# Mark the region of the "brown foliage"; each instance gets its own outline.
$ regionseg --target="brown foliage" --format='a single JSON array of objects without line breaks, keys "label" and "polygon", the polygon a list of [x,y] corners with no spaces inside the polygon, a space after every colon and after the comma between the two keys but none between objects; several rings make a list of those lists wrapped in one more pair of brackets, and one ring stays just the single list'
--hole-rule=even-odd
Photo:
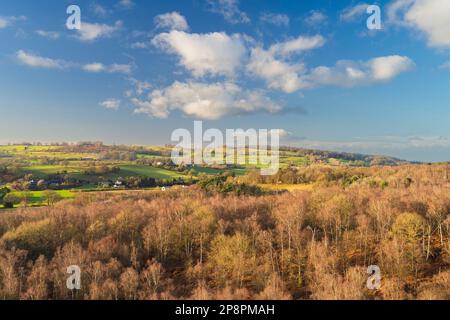
[{"label": "brown foliage", "polygon": [[[450,197],[447,165],[419,166],[406,165],[397,167],[303,169],[295,174],[319,180],[313,190],[255,197],[205,193],[195,187],[161,193],[150,192],[88,193],[73,201],[63,202],[47,208],[22,208],[0,215],[0,298],[5,299],[313,299],[448,299],[450,295]],[[69,291],[66,286],[67,268],[77,264],[82,270],[81,290]],[[382,281],[380,290],[366,289],[368,265],[377,265],[381,267]],[[348,184],[340,181],[350,175],[365,177]],[[388,185],[368,183],[371,179],[388,181]]]}]

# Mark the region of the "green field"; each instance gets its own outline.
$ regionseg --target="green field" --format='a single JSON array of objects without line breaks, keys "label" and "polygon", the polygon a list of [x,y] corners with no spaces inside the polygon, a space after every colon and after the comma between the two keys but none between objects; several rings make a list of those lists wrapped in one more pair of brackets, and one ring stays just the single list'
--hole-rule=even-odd
[{"label": "green field", "polygon": [[23,167],[22,170],[23,172],[28,174],[32,174],[36,177],[40,178],[44,178],[48,176],[48,175],[60,173],[64,172],[71,173],[80,173],[84,170],[82,166],[72,166],[50,165],[37,165],[35,166]]},{"label": "green field", "polygon": [[[29,206],[41,206],[46,204],[45,191],[26,191],[28,192],[25,192],[31,196],[29,200],[30,200]],[[75,198],[76,194],[77,193],[72,191],[66,190],[59,190],[57,191],[53,191],[57,194],[64,200],[67,199],[71,199]],[[15,191],[10,194],[21,197],[26,193],[19,191]],[[20,204],[15,207],[19,207],[23,205]],[[3,205],[0,205],[0,208],[3,208]]]},{"label": "green field", "polygon": [[[22,195],[16,190],[34,190],[46,188],[53,189],[66,189],[62,191],[56,191],[62,199],[69,199],[74,198],[77,192],[93,192],[118,189],[132,190],[131,185],[114,186],[115,182],[121,179],[126,180],[131,177],[138,177],[153,178],[160,181],[156,183],[170,185],[173,180],[184,179],[186,183],[197,180],[204,175],[215,176],[230,172],[237,176],[243,176],[253,170],[268,167],[263,164],[250,164],[257,161],[253,154],[253,159],[247,159],[247,163],[238,168],[228,169],[224,166],[214,168],[206,166],[195,166],[188,168],[183,172],[176,171],[176,166],[169,164],[170,146],[160,147],[125,146],[107,146],[100,144],[88,144],[72,145],[45,146],[39,145],[16,145],[0,146],[0,169],[7,173],[4,180],[0,179],[0,185],[4,185],[13,191],[13,195]],[[297,166],[306,166],[313,161],[308,155],[298,152],[280,151],[280,167]],[[30,205],[45,205],[44,191],[31,191]],[[328,158],[331,163],[341,163],[345,160]],[[282,189],[291,190],[297,188],[292,186],[283,186]],[[36,187],[37,180],[43,180],[38,182],[45,187]],[[277,190],[282,186],[278,186]]]},{"label": "green field", "polygon": [[114,175],[118,177],[138,176],[142,176],[150,178],[160,179],[165,180],[182,178],[186,178],[186,176],[178,172],[168,170],[160,168],[150,167],[152,166],[136,165],[120,165],[120,172]]},{"label": "green field", "polygon": [[[44,192],[46,191],[29,191],[26,193],[30,193],[32,196],[32,200],[37,202],[38,201],[43,201],[44,197],[45,199]],[[57,191],[53,191],[56,193],[64,199],[71,198],[75,197],[75,193],[71,191],[67,190],[59,190]],[[17,195],[20,196],[24,194],[26,192],[15,191],[17,192],[12,192],[13,195]]]},{"label": "green field", "polygon": [[61,152],[62,147],[58,146],[25,146],[14,145],[10,146],[0,146],[0,154],[3,154],[17,157],[26,158],[34,158],[32,157],[40,158],[59,159],[63,160],[72,159],[82,159],[86,160],[91,159],[98,159],[98,154],[92,153],[83,153],[65,152]]},{"label": "green field", "polygon": [[211,168],[205,167],[198,167],[196,166],[192,168],[191,167],[190,172],[195,175],[200,174],[204,174],[213,175],[220,174],[224,172],[224,170]]},{"label": "green field", "polygon": [[245,175],[248,171],[247,169],[241,168],[236,168],[228,170],[229,169],[219,169],[204,167],[200,167],[196,166],[191,169],[190,170],[191,173],[195,175],[201,174],[214,175],[219,175],[227,171],[229,171],[233,172],[236,176],[240,176]]},{"label": "green field", "polygon": [[[144,165],[130,164],[117,164],[120,169],[119,173],[109,174],[105,175],[111,179],[123,178],[133,176],[140,176],[166,180],[169,179],[174,179],[186,177],[186,176],[178,172]],[[78,166],[46,165],[38,165],[36,166],[30,166],[21,168],[22,172],[28,174],[33,174],[33,176],[40,178],[44,178],[52,174],[63,173],[68,173],[72,174],[76,177],[89,179],[90,178],[82,173],[89,168],[88,166],[76,165]]]}]

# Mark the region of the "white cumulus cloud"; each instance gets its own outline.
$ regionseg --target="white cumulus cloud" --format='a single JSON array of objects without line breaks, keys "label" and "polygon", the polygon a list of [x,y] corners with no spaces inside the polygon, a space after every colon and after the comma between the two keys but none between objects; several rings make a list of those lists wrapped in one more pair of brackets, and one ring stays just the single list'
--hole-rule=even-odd
[{"label": "white cumulus cloud", "polygon": [[261,48],[254,48],[251,52],[251,56],[249,64],[247,66],[247,70],[253,75],[261,78],[265,80],[269,88],[274,89],[280,89],[288,94],[296,91],[305,86],[300,74],[304,72],[305,68],[303,63],[290,64],[286,62],[276,59],[272,53]]},{"label": "white cumulus cloud", "polygon": [[148,100],[132,99],[136,107],[135,113],[144,113],[154,117],[163,118],[167,118],[172,110],[179,110],[186,115],[200,119],[218,119],[228,115],[246,114],[264,111],[273,113],[282,110],[281,106],[274,102],[260,91],[244,90],[232,82],[218,83],[206,83],[190,82],[186,83],[176,82],[170,86],[161,90],[154,90],[149,95]]},{"label": "white cumulus cloud", "polygon": [[267,50],[260,48],[255,48],[251,50],[250,62],[247,66],[248,73],[265,80],[270,88],[275,89],[279,89],[287,93],[291,93],[307,86],[301,75],[304,73],[306,68],[302,62],[291,63],[285,60],[292,54],[314,49],[324,45],[325,40],[322,36],[318,35],[319,36],[307,37],[300,36],[295,39],[279,43],[273,45]]},{"label": "white cumulus cloud", "polygon": [[399,24],[419,31],[426,36],[427,42],[430,47],[450,47],[450,1],[446,0],[393,0],[388,7],[388,15],[390,22]]},{"label": "white cumulus cloud", "polygon": [[238,68],[241,64],[247,52],[243,37],[237,34],[229,35],[223,32],[216,32],[204,34],[187,33],[183,31],[174,30],[168,33],[162,33],[153,38],[152,44],[161,49],[167,52],[178,56],[180,64],[192,73],[196,77],[201,77],[207,75],[220,75],[233,76]]},{"label": "white cumulus cloud", "polygon": [[389,80],[404,72],[409,71],[414,68],[415,64],[411,59],[405,56],[394,55],[390,56],[380,57],[373,59],[368,62],[368,66],[370,70],[371,77],[376,81],[384,81]]},{"label": "white cumulus cloud", "polygon": [[360,85],[367,85],[379,83],[391,80],[401,74],[412,70],[416,65],[409,57],[396,55],[377,57],[368,61],[339,60],[333,67],[324,66],[320,66],[313,68],[307,68],[304,63],[298,62],[288,62],[278,58],[271,52],[258,48],[252,50],[250,62],[247,67],[248,71],[253,75],[265,80],[269,88],[275,89],[279,89],[287,93],[292,93],[301,89],[308,89],[323,86],[352,87]]},{"label": "white cumulus cloud", "polygon": [[309,87],[314,87],[328,85],[343,87],[352,87],[360,85],[365,85],[388,81],[403,73],[411,70],[415,67],[415,63],[409,58],[405,56],[392,55],[388,56],[378,57],[365,62],[346,60],[338,61],[335,66],[331,67],[321,66],[315,68],[303,76]]}]

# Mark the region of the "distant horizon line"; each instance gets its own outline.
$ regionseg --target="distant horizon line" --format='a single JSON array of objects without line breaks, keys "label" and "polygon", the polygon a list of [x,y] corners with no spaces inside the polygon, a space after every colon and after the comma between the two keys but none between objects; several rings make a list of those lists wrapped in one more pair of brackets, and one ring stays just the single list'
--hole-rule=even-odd
[{"label": "distant horizon line", "polygon": [[[104,146],[120,146],[143,147],[169,147],[175,145],[170,143],[160,144],[153,144],[149,145],[143,144],[112,143],[106,143],[102,141],[91,141],[87,140],[85,141],[70,141],[56,142],[58,141],[50,142],[41,142],[37,141],[33,142],[29,142],[25,141],[21,142],[16,142],[0,143],[1,147],[8,146],[56,146],[89,144],[95,145],[96,144],[100,144]],[[314,151],[331,152],[343,154],[347,154],[367,156],[374,157],[387,157],[395,160],[402,161],[412,164],[424,164],[431,163],[435,164],[444,163],[450,163],[450,160],[446,161],[431,161],[409,160],[404,159],[386,154],[379,154],[367,153],[344,151],[340,151],[329,149],[317,149],[297,146],[287,145],[280,145],[280,148],[293,148]]]}]

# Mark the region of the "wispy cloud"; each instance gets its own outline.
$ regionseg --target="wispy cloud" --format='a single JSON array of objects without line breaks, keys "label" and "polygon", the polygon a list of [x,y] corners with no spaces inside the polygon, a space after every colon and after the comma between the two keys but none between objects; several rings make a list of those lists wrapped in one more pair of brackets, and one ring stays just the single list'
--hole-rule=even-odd
[{"label": "wispy cloud", "polygon": [[379,136],[377,137],[357,137],[343,141],[329,141],[319,140],[303,139],[298,141],[298,145],[308,148],[315,149],[319,149],[338,150],[354,152],[367,152],[367,150],[395,150],[418,149],[449,148],[450,146],[450,138],[442,136]]},{"label": "wispy cloud", "polygon": [[135,42],[130,45],[131,48],[136,49],[144,49],[149,47],[150,43],[151,42],[147,42],[140,41],[136,42]]},{"label": "wispy cloud", "polygon": [[106,65],[98,62],[94,63],[82,64],[74,62],[71,62],[60,59],[55,59],[47,57],[44,57],[34,53],[28,52],[24,50],[18,50],[15,55],[16,59],[21,63],[30,67],[36,68],[55,69],[80,69],[86,72],[95,73],[105,72],[106,73],[119,73],[128,75],[132,73],[133,69],[133,64],[116,64]]},{"label": "wispy cloud", "polygon": [[59,38],[60,38],[60,34],[58,32],[50,31],[40,30],[36,30],[35,33],[40,36],[45,38],[55,40]]},{"label": "wispy cloud", "polygon": [[354,21],[356,18],[360,17],[364,14],[365,14],[367,9],[370,5],[366,3],[359,3],[359,4],[345,8],[341,13],[340,16],[340,20],[346,22]]},{"label": "wispy cloud", "polygon": [[209,8],[210,12],[221,14],[227,22],[232,24],[245,23],[250,23],[250,19],[247,14],[239,9],[239,0],[208,0]]},{"label": "wispy cloud", "polygon": [[159,15],[154,18],[154,21],[156,28],[160,29],[164,29],[175,30],[185,31],[189,30],[189,27],[187,22],[184,16],[183,16],[177,12],[169,12],[171,13],[167,13]]},{"label": "wispy cloud", "polygon": [[26,20],[26,17],[24,16],[0,16],[0,29],[2,29],[10,26],[16,22],[18,21],[22,21]]},{"label": "wispy cloud", "polygon": [[6,18],[2,17],[0,17],[0,29],[6,28],[9,24],[9,22]]},{"label": "wispy cloud", "polygon": [[306,51],[322,47],[326,42],[324,37],[320,35],[313,36],[300,36],[294,39],[283,42],[277,43],[271,46],[269,50],[272,53],[276,55],[285,56],[289,55],[293,53],[297,53]]},{"label": "wispy cloud", "polygon": [[80,31],[78,29],[78,39],[82,41],[89,42],[95,41],[100,38],[110,38],[118,31],[122,28],[123,24],[121,21],[117,21],[114,25],[111,25],[95,23],[82,22]]},{"label": "wispy cloud", "polygon": [[289,16],[285,14],[267,13],[262,13],[260,16],[260,21],[277,26],[288,26],[290,22],[290,20]]},{"label": "wispy cloud", "polygon": [[304,21],[307,25],[314,27],[317,27],[326,22],[328,18],[325,14],[319,11],[312,10],[305,18]]},{"label": "wispy cloud", "polygon": [[104,108],[112,110],[116,110],[120,107],[121,101],[117,99],[108,99],[100,103],[100,106],[104,107]]},{"label": "wispy cloud", "polygon": [[152,84],[146,81],[141,81],[134,78],[128,78],[129,82],[134,86],[133,90],[128,91],[127,96],[130,97],[134,95],[140,96],[149,90],[153,87]]},{"label": "wispy cloud", "polygon": [[91,11],[97,16],[101,18],[105,18],[106,17],[112,13],[112,10],[108,9],[105,7],[97,3],[92,3],[90,6]]},{"label": "wispy cloud", "polygon": [[91,64],[86,64],[81,67],[85,71],[93,73],[99,73],[103,72],[110,73],[115,73],[130,74],[132,71],[132,65],[128,64],[119,64],[105,65],[101,63],[89,63]]},{"label": "wispy cloud", "polygon": [[18,61],[28,66],[35,68],[57,69],[61,69],[67,64],[63,61],[44,57],[22,50],[20,50],[16,52],[16,57]]},{"label": "wispy cloud", "polygon": [[442,65],[441,64],[439,68],[441,69],[450,70],[450,61],[448,61],[444,62]]},{"label": "wispy cloud", "polygon": [[117,3],[118,7],[125,9],[130,9],[134,7],[135,5],[134,1],[130,0],[120,0],[118,4]]}]

